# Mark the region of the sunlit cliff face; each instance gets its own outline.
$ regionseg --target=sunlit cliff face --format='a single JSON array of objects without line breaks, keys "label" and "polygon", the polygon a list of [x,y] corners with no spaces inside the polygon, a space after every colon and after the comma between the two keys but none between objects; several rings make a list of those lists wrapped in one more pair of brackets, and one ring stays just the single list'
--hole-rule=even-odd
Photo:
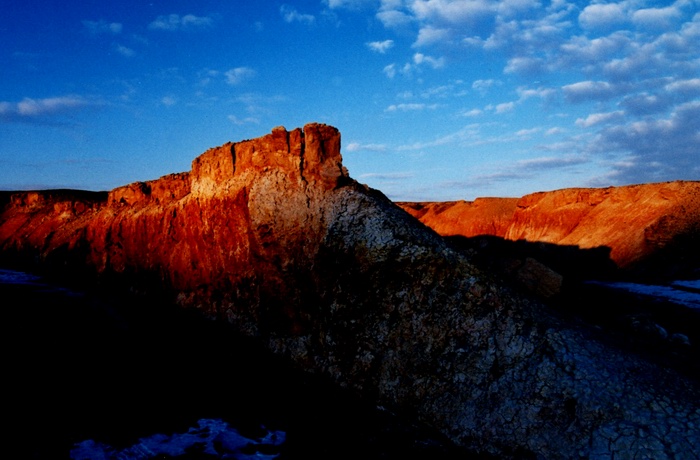
[{"label": "sunlit cliff face", "polygon": [[[193,161],[192,171],[125,186],[95,197],[65,192],[40,198],[6,199],[0,222],[0,254],[66,275],[90,274],[94,280],[136,292],[159,292],[179,305],[233,325],[238,332],[253,337],[294,365],[355,391],[371,401],[431,426],[459,445],[505,458],[516,452],[546,458],[605,457],[632,450],[659,458],[676,458],[686,451],[700,451],[700,390],[684,378],[597,339],[599,333],[560,316],[529,297],[519,295],[381,194],[350,179],[341,163],[339,131],[329,125],[310,124],[299,130],[276,129],[265,137],[212,148]],[[634,203],[651,210],[660,199],[644,198],[643,188],[624,188],[638,202],[621,200],[616,191],[565,191],[526,197],[515,204],[500,201],[495,212],[477,214],[500,220],[496,228],[515,238],[528,238],[530,233],[564,242],[578,231],[574,216],[582,223],[595,217],[611,225],[629,214],[625,228],[629,235],[640,217],[632,211]],[[639,246],[620,246],[620,254],[638,254]]]},{"label": "sunlit cliff face", "polygon": [[514,241],[542,242],[588,249],[600,247],[608,248],[612,261],[622,268],[638,264],[660,251],[675,249],[673,243],[697,239],[700,234],[700,182],[679,181],[675,182],[595,189],[569,189],[531,194],[518,199],[478,199],[472,202],[401,204],[403,208],[442,235],[460,235],[464,236],[491,235]]}]

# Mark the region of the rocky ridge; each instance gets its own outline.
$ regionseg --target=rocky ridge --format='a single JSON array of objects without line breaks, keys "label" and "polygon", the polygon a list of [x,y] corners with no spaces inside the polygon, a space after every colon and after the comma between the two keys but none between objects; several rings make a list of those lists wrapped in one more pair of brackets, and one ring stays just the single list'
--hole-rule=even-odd
[{"label": "rocky ridge", "polygon": [[470,202],[464,201],[444,203],[399,203],[400,206],[442,235],[472,237],[484,235],[499,237],[509,241],[523,241],[576,247],[583,250],[600,248],[608,250],[610,259],[620,268],[642,274],[666,271],[668,276],[696,276],[699,268],[694,257],[700,244],[700,182],[688,181],[673,182],[601,188],[577,188],[535,193],[519,198],[480,198]]},{"label": "rocky ridge", "polygon": [[43,267],[97,279],[139,291],[163,291],[182,307],[197,309],[206,316],[228,322],[302,368],[324,376],[381,406],[434,427],[462,447],[504,458],[611,458],[622,455],[655,458],[696,458],[700,448],[700,390],[698,383],[610,345],[594,330],[569,322],[536,301],[515,293],[475,266],[469,258],[380,194],[351,180],[342,165],[339,132],[328,125],[310,124],[292,131],[278,127],[265,137],[212,148],[194,160],[191,171],[114,189],[108,194],[21,192],[2,196],[5,206],[0,217],[0,248],[3,262],[36,261]]}]

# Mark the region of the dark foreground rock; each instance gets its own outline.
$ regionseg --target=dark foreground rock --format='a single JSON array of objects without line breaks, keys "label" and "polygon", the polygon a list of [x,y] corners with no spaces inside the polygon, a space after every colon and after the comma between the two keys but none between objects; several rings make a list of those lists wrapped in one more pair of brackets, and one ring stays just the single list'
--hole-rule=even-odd
[{"label": "dark foreground rock", "polygon": [[351,180],[341,164],[339,132],[330,126],[312,124],[290,132],[279,127],[263,138],[212,148],[194,161],[192,171],[112,190],[107,197],[66,196],[65,200],[39,192],[13,194],[0,217],[0,246],[5,261],[35,261],[45,269],[83,276],[144,292],[159,291],[183,307],[195,309],[208,317],[226,321],[299,367],[320,375],[402,416],[426,423],[462,447],[504,458],[696,458],[700,448],[700,389],[695,381],[608,343],[598,332],[568,320],[539,303],[514,293],[437,235],[378,193]]},{"label": "dark foreground rock", "polygon": [[484,458],[456,448],[436,432],[381,410],[318,377],[296,369],[264,349],[256,340],[239,336],[230,324],[206,320],[192,310],[185,310],[160,302],[158,298],[126,295],[122,292],[77,290],[38,279],[23,283],[4,283],[3,278],[8,272],[0,269],[0,295],[3,299],[3,389],[12,399],[1,414],[5,442],[0,448],[3,458],[32,459],[82,459],[243,458],[243,454],[259,458],[300,459],[358,458],[369,459],[404,459],[413,456],[447,459]]}]

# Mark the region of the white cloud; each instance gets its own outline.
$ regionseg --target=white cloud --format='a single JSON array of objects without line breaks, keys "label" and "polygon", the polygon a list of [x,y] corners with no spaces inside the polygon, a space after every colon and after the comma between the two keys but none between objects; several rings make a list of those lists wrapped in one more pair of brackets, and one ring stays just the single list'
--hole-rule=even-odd
[{"label": "white cloud", "polygon": [[407,62],[400,68],[394,63],[388,65],[384,67],[383,72],[390,79],[395,77],[397,73],[410,77],[416,71],[424,66],[428,66],[434,69],[438,69],[444,67],[445,63],[445,58],[437,58],[420,53],[415,53],[413,56],[413,62]]},{"label": "white cloud", "polygon": [[393,104],[388,107],[385,111],[389,112],[402,111],[419,111],[429,109],[434,110],[439,106],[436,104],[412,103],[402,103],[400,104]]},{"label": "white cloud", "polygon": [[236,125],[253,124],[259,124],[260,121],[256,118],[252,117],[247,117],[242,119],[234,115],[230,115],[227,117],[229,121]]},{"label": "white cloud", "polygon": [[92,34],[118,34],[122,32],[123,26],[121,23],[108,23],[102,20],[98,21],[91,21],[85,20],[81,22],[85,28]]},{"label": "white cloud", "polygon": [[210,17],[200,17],[190,14],[181,17],[181,22],[184,27],[207,27],[212,25],[213,21]]},{"label": "white cloud", "polygon": [[505,103],[497,104],[495,108],[495,112],[498,114],[508,113],[513,111],[515,107],[515,102],[509,102]]},{"label": "white cloud", "polygon": [[668,71],[664,68],[670,64],[658,50],[655,50],[653,46],[645,46],[629,53],[624,57],[612,60],[603,66],[603,73],[610,78],[619,81],[626,81],[651,77]]},{"label": "white cloud", "polygon": [[469,189],[480,187],[490,187],[497,183],[502,182],[511,183],[516,180],[521,180],[526,178],[527,176],[522,173],[508,171],[510,172],[500,172],[488,174],[482,174],[474,175],[463,181],[443,184],[446,186],[453,187],[459,187]]},{"label": "white cloud", "polygon": [[178,101],[175,97],[171,96],[166,96],[161,99],[161,102],[164,106],[169,107],[176,105]]},{"label": "white cloud", "polygon": [[98,101],[75,95],[68,95],[41,99],[25,98],[21,101],[16,103],[5,101],[0,101],[0,122],[28,122],[47,123],[47,118],[64,114],[70,114],[81,110],[87,107],[102,104]]},{"label": "white cloud", "polygon": [[374,4],[377,0],[324,0],[324,3],[326,3],[330,9],[344,8],[349,9],[357,10]]},{"label": "white cloud", "polygon": [[485,0],[415,0],[411,5],[411,9],[417,18],[422,21],[432,21],[444,23],[458,24],[465,27],[476,27],[480,21],[495,15],[495,9],[496,3]]},{"label": "white cloud", "polygon": [[[474,62],[491,64],[482,80],[471,82],[473,92],[492,96],[497,83],[491,76],[505,73],[508,78],[501,83],[510,95],[516,90],[520,99],[500,104],[492,103],[482,109],[452,108],[461,116],[505,113],[512,110],[529,110],[539,103],[568,114],[573,134],[563,139],[564,129],[542,127],[541,136],[551,136],[556,142],[539,148],[605,156],[607,166],[624,154],[626,166],[625,173],[640,172],[655,161],[664,162],[663,157],[646,158],[639,140],[644,139],[660,152],[668,152],[672,147],[682,152],[697,151],[699,131],[691,121],[692,106],[675,104],[693,104],[700,96],[700,17],[697,0],[679,0],[667,3],[642,0],[596,0],[587,2],[523,0],[381,0],[376,16],[388,29],[398,29],[395,49],[408,36],[413,48],[420,48],[411,61],[387,65],[383,72],[390,78],[399,74],[418,76],[432,67],[449,66],[452,75]],[[417,90],[401,109],[398,104],[390,107],[393,111],[417,109],[421,91]],[[574,116],[567,106],[581,103],[594,107],[588,114]],[[428,148],[447,142],[462,142],[453,137],[448,141],[420,142],[405,149]],[[528,87],[512,88],[512,75],[529,78]],[[669,155],[669,163],[674,163],[676,155]],[[441,86],[441,82],[430,81],[429,85]],[[535,111],[532,116],[547,116]],[[698,178],[700,170],[694,167]]]},{"label": "white cloud", "polygon": [[356,142],[351,142],[346,146],[345,150],[349,152],[366,151],[380,152],[384,152],[388,150],[387,146],[384,144],[363,144]]},{"label": "white cloud", "polygon": [[200,17],[190,14],[182,16],[174,14],[160,16],[149,24],[148,28],[152,30],[160,30],[171,31],[186,30],[200,28],[206,28],[213,25],[213,19],[209,17]]},{"label": "white cloud", "polygon": [[382,22],[385,27],[392,29],[399,29],[407,26],[413,22],[413,19],[410,15],[398,10],[387,10],[383,11],[379,11],[375,16]]},{"label": "white cloud", "polygon": [[545,133],[546,136],[549,136],[561,134],[565,132],[566,131],[562,128],[558,127],[555,127],[548,129]]},{"label": "white cloud", "polygon": [[488,79],[484,80],[480,79],[476,80],[472,83],[472,88],[478,91],[483,94],[487,92],[487,90],[491,88],[496,85],[501,83],[496,80],[492,79]]},{"label": "white cloud", "polygon": [[420,96],[425,99],[433,98],[435,97],[444,99],[449,98],[459,97],[465,95],[466,93],[459,89],[460,83],[452,83],[448,84],[430,87],[420,93]]},{"label": "white cloud", "polygon": [[671,6],[663,8],[649,8],[637,10],[633,13],[631,18],[634,24],[641,27],[647,28],[668,29],[681,17],[682,13],[674,6]]},{"label": "white cloud", "polygon": [[549,176],[553,174],[551,171],[570,171],[579,165],[584,165],[590,162],[590,158],[584,155],[574,155],[569,154],[565,155],[532,158],[518,161],[505,166],[501,165],[498,166],[498,172],[474,175],[460,183],[448,184],[453,187],[473,188],[476,187],[489,187],[499,183],[511,183],[515,181],[527,180],[531,182],[539,174],[543,173]]},{"label": "white cloud", "polygon": [[665,86],[666,90],[673,93],[677,93],[686,96],[695,96],[700,95],[700,78],[692,78],[694,79],[678,80],[670,83]]},{"label": "white cloud", "polygon": [[503,17],[511,17],[521,15],[529,11],[537,9],[541,7],[541,4],[539,0],[502,0],[496,3],[495,8]]},{"label": "white cloud", "polygon": [[370,50],[377,52],[381,54],[384,54],[390,49],[394,46],[394,41],[389,39],[389,40],[369,42],[366,44]]},{"label": "white cloud", "polygon": [[[579,72],[580,78],[599,79],[604,76],[615,81],[642,77],[668,70],[670,64],[680,71],[683,66],[686,76],[699,71],[697,52],[690,51],[700,37],[700,18],[681,23],[691,10],[691,0],[679,0],[671,8],[639,9],[643,1],[595,2],[579,7],[568,1],[509,0],[496,2],[491,0],[383,0],[377,14],[387,27],[413,25],[402,32],[415,31],[414,47],[426,48],[437,45],[442,48],[453,47],[463,55],[464,45],[481,48],[488,53],[499,51],[507,58],[505,72],[533,76],[546,72],[561,70]],[[679,28],[658,36],[644,28],[643,33],[633,29],[633,18],[639,23],[659,18],[673,18],[672,26]],[[577,23],[584,27],[583,31],[575,29]],[[676,58],[665,57],[672,50]],[[452,56],[461,55],[457,51]]]},{"label": "white cloud", "polygon": [[628,33],[621,31],[617,31],[607,36],[594,38],[592,39],[583,35],[572,36],[567,42],[561,44],[560,49],[562,53],[560,61],[563,66],[591,66],[600,67],[600,65],[629,50],[633,43],[632,38]]},{"label": "white cloud", "polygon": [[396,65],[392,63],[384,67],[383,72],[387,77],[391,79],[395,77],[397,71],[396,69]]},{"label": "white cloud", "polygon": [[367,179],[386,180],[407,179],[415,177],[415,173],[405,172],[399,172],[395,173],[366,173],[359,176],[360,179]]},{"label": "white cloud", "polygon": [[11,103],[4,101],[0,101],[0,116],[13,114],[12,113],[16,110],[14,110],[14,105]]},{"label": "white cloud", "polygon": [[610,177],[617,183],[637,183],[683,179],[696,180],[700,171],[697,160],[697,147],[700,143],[700,101],[692,101],[677,106],[667,119],[647,119],[608,127],[599,132],[594,141],[589,147],[591,151],[608,153],[613,152],[624,155],[625,161],[615,166]]},{"label": "white cloud", "polygon": [[604,81],[582,81],[579,82],[563,86],[562,89],[567,100],[574,103],[591,100],[605,100],[610,98],[615,94],[613,85]]},{"label": "white cloud", "polygon": [[61,97],[38,99],[25,98],[17,104],[16,108],[17,114],[23,116],[34,117],[61,112],[76,108],[83,107],[90,104],[84,98],[77,96],[65,96]]},{"label": "white cloud", "polygon": [[451,34],[450,30],[445,28],[438,28],[430,26],[427,26],[420,29],[416,40],[413,45],[413,47],[423,47],[432,45],[438,43],[443,43],[447,41]]},{"label": "white cloud", "polygon": [[413,57],[413,62],[417,65],[428,64],[434,69],[442,68],[445,64],[445,59],[441,57],[442,58],[436,58],[419,53],[415,53]]},{"label": "white cloud", "polygon": [[469,117],[475,117],[480,115],[483,113],[482,110],[478,109],[473,109],[463,113],[464,116]]},{"label": "white cloud", "polygon": [[550,171],[555,170],[570,170],[576,166],[585,164],[591,162],[588,157],[581,155],[568,155],[540,157],[523,160],[518,161],[505,167],[499,165],[499,171],[494,173],[475,175],[460,183],[450,184],[452,186],[468,188],[491,186],[503,182],[512,183],[513,181],[528,180],[532,180],[539,173],[551,174]]},{"label": "white cloud", "polygon": [[537,57],[527,57],[523,56],[521,57],[516,57],[509,59],[507,64],[504,69],[504,73],[509,73],[532,74],[541,72],[544,67],[544,60]]},{"label": "white cloud", "polygon": [[413,144],[403,145],[397,148],[398,151],[403,151],[420,150],[440,146],[454,144],[461,144],[474,142],[475,139],[479,139],[479,133],[481,125],[476,123],[467,125],[455,132],[444,135],[431,141],[421,142],[417,142]]},{"label": "white cloud", "polygon": [[521,160],[516,163],[516,169],[537,170],[558,169],[565,167],[587,163],[589,160],[583,156],[567,155],[566,156],[546,157],[530,158],[532,159]]},{"label": "white cloud", "polygon": [[613,111],[615,112],[599,113],[591,114],[584,119],[580,118],[575,121],[576,125],[580,127],[587,128],[596,125],[622,120],[624,116],[624,111]]},{"label": "white cloud", "polygon": [[237,67],[229,70],[224,74],[226,78],[227,83],[231,85],[236,85],[240,84],[249,79],[254,77],[256,74],[255,70],[248,67]]},{"label": "white cloud", "polygon": [[625,21],[627,17],[622,4],[618,3],[598,3],[586,6],[578,17],[579,23],[584,29],[612,28],[619,25]]},{"label": "white cloud", "polygon": [[298,22],[309,25],[313,24],[315,22],[315,18],[313,15],[300,13],[294,8],[288,5],[282,5],[280,8],[280,12],[283,18],[287,23]]},{"label": "white cloud", "polygon": [[537,88],[535,89],[523,87],[520,87],[516,89],[521,101],[535,97],[547,100],[552,98],[556,93],[555,89],[549,88]]},{"label": "white cloud", "polygon": [[115,46],[116,51],[123,56],[128,57],[132,57],[136,54],[134,50],[125,46],[117,44]]},{"label": "white cloud", "polygon": [[516,132],[515,135],[518,137],[529,137],[534,134],[542,130],[540,129],[542,128],[533,128],[529,129],[523,129]]},{"label": "white cloud", "polygon": [[619,102],[619,106],[625,109],[625,111],[632,115],[638,116],[654,114],[666,110],[672,101],[667,97],[660,97],[659,95],[643,92],[636,94],[631,94],[626,96]]},{"label": "white cloud", "polygon": [[384,10],[387,9],[395,9],[400,8],[404,5],[404,0],[380,0],[380,9]]}]

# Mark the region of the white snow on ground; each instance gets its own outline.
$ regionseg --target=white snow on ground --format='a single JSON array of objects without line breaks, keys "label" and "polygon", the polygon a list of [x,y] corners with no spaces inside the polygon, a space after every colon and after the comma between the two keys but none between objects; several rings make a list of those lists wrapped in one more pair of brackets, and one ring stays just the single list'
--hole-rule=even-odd
[{"label": "white snow on ground", "polygon": [[676,281],[672,283],[670,283],[674,286],[680,287],[682,289],[688,289],[695,290],[699,292],[700,292],[700,280],[686,280],[682,281]]},{"label": "white snow on ground", "polygon": [[40,292],[58,292],[73,297],[82,297],[84,294],[58,285],[50,284],[41,277],[36,275],[19,271],[4,269],[0,269],[0,284],[32,286],[37,287]]},{"label": "white snow on ground", "polygon": [[118,451],[108,445],[91,440],[87,440],[75,445],[71,452],[71,460],[106,460],[116,458],[122,460],[141,460],[181,456],[192,450],[219,458],[243,460],[270,460],[278,457],[279,453],[265,453],[256,448],[266,446],[263,450],[267,452],[280,450],[275,448],[284,443],[286,435],[280,431],[267,431],[266,435],[258,439],[251,439],[242,435],[236,430],[228,426],[226,422],[216,419],[202,419],[197,422],[197,427],[192,427],[185,433],[177,433],[170,435],[157,434],[146,438],[140,438],[139,442],[130,447]]},{"label": "white snow on ground", "polygon": [[43,284],[38,282],[40,277],[30,274],[22,272],[12,270],[0,269],[0,284],[27,284],[31,285],[36,284]]},{"label": "white snow on ground", "polygon": [[603,282],[593,281],[589,283],[605,286],[629,292],[675,303],[694,309],[700,309],[700,292],[694,292],[684,289],[677,289],[672,286],[684,288],[700,289],[700,280],[696,281],[678,281],[669,286],[663,285],[649,285],[636,283],[622,282]]}]

